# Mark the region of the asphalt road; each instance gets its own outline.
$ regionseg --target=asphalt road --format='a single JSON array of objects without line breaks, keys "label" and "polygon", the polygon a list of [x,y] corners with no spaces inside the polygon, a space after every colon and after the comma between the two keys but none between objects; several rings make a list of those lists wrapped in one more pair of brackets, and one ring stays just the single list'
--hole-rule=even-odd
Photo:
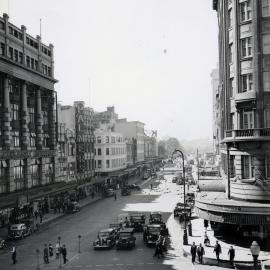
[{"label": "asphalt road", "polygon": [[[16,241],[18,263],[13,265],[11,259],[10,246],[5,249],[0,251],[0,270],[7,270],[11,269],[18,270],[29,270],[38,269],[59,269],[61,264],[62,268],[67,269],[97,269],[101,270],[106,269],[125,269],[132,270],[143,269],[147,270],[156,269],[182,269],[186,270],[193,269],[209,269],[208,266],[192,265],[189,258],[183,257],[181,248],[182,242],[182,236],[181,227],[178,221],[174,219],[171,213],[176,202],[180,201],[182,197],[181,193],[182,191],[181,187],[171,183],[171,177],[167,176],[167,181],[159,181],[153,180],[144,182],[142,191],[134,192],[129,196],[120,196],[119,193],[116,201],[114,198],[107,198],[96,202],[84,208],[78,213],[63,217],[43,227],[41,231],[30,236],[22,240]],[[132,211],[146,212],[147,220],[151,211],[161,211],[169,229],[170,233],[170,244],[168,252],[164,259],[153,258],[154,249],[146,247],[142,239],[142,233],[136,233],[136,247],[132,250],[117,250],[113,248],[109,250],[93,250],[92,244],[96,237],[99,230],[107,228],[110,223],[115,223],[119,214]],[[59,236],[61,237],[61,244],[66,244],[68,262],[64,265],[58,259],[52,258],[49,264],[43,264],[43,248],[45,243],[55,245]],[[78,235],[82,235],[79,254],[79,246]],[[153,185],[153,190],[148,189],[151,182]],[[38,264],[37,249],[41,250],[40,251]],[[210,268],[215,269],[215,265]]]}]

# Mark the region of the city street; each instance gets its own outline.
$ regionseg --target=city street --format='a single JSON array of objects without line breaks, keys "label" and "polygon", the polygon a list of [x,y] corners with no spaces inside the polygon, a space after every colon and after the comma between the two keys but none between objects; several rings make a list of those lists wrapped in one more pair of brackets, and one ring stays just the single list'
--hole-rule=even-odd
[{"label": "city street", "polygon": [[[56,269],[60,267],[60,260],[53,258],[47,266],[43,262],[43,248],[45,243],[55,245],[58,237],[61,236],[61,243],[66,245],[67,249],[67,253],[68,263],[63,266],[61,261],[62,268],[73,269],[187,269],[208,269],[209,266],[198,265],[193,266],[188,258],[182,257],[182,237],[180,224],[177,219],[174,219],[171,213],[175,205],[181,198],[182,187],[171,182],[172,176],[166,176],[166,181],[149,180],[145,181],[140,192],[134,192],[129,196],[118,196],[116,201],[111,197],[96,202],[84,208],[78,213],[66,216],[43,227],[42,231],[22,240],[16,242],[17,248],[17,252],[18,264],[12,266],[11,259],[11,242],[6,249],[1,251],[0,258],[1,270],[16,269],[20,270],[37,269],[38,265],[38,260],[36,250],[40,249],[39,260],[39,265],[40,269]],[[147,213],[147,220],[151,211],[161,211],[169,229],[170,237],[170,247],[164,259],[160,259],[153,257],[154,249],[147,247],[143,242],[141,233],[136,233],[136,247],[132,250],[122,250],[118,251],[114,248],[110,250],[102,250],[94,251],[92,244],[96,237],[99,230],[107,227],[111,223],[115,223],[119,214],[131,211],[138,211]],[[78,235],[82,236],[81,241],[80,254],[79,252]],[[151,183],[153,184],[153,190],[148,189]],[[215,265],[210,267],[215,270]]]}]

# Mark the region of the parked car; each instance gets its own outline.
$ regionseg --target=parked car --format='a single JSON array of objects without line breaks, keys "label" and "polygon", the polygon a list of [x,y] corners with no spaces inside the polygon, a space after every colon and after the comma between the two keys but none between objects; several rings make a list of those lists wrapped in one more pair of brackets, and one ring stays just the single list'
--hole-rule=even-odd
[{"label": "parked car", "polygon": [[125,248],[134,248],[135,246],[136,237],[134,235],[134,228],[126,228],[124,229],[119,231],[118,238],[118,240],[116,242],[116,248],[117,250]]},{"label": "parked car", "polygon": [[159,212],[151,212],[150,215],[149,220],[149,224],[162,224],[164,223],[162,217],[161,213]]},{"label": "parked car", "polygon": [[179,179],[177,177],[173,177],[172,182],[173,183],[177,183],[177,179]]},{"label": "parked car", "polygon": [[183,210],[179,215],[179,222],[189,221],[191,217],[189,212],[186,208],[186,210]]},{"label": "parked car", "polygon": [[149,224],[144,228],[143,237],[144,242],[148,245],[154,245],[158,239],[159,236],[161,232],[161,225],[157,224]]},{"label": "parked car", "polygon": [[5,247],[6,243],[5,239],[1,237],[0,238],[0,249],[3,249]]},{"label": "parked car", "polygon": [[128,185],[127,187],[132,190],[139,190],[137,191],[141,190],[141,187],[139,185],[135,184],[130,184],[132,185]]},{"label": "parked car", "polygon": [[15,240],[16,239],[22,239],[27,236],[31,235],[32,231],[32,229],[28,226],[27,226],[23,223],[19,223],[21,224],[14,224],[10,226],[8,234],[8,238],[11,239]]},{"label": "parked car", "polygon": [[123,196],[127,196],[131,194],[131,190],[129,188],[125,187],[124,186],[121,190],[121,195]]},{"label": "parked car", "polygon": [[191,208],[187,203],[185,204],[180,202],[178,203],[177,203],[175,208],[174,209],[174,217],[178,217],[184,210],[185,208],[185,210],[189,215],[191,218]]},{"label": "parked car", "polygon": [[133,227],[136,232],[141,232],[143,231],[143,227],[145,223],[146,218],[145,215],[146,214],[141,213],[131,213],[130,216],[130,226]]},{"label": "parked car", "polygon": [[112,189],[106,189],[103,194],[105,197],[113,197],[115,195],[115,191]]},{"label": "parked car", "polygon": [[74,201],[75,202],[70,202],[67,207],[66,213],[75,213],[80,211],[80,204],[78,202]]},{"label": "parked car", "polygon": [[114,246],[116,242],[117,234],[118,234],[116,229],[112,228],[107,228],[109,229],[104,229],[99,232],[96,240],[93,242],[93,246],[95,250],[97,249],[101,249],[110,248]]}]

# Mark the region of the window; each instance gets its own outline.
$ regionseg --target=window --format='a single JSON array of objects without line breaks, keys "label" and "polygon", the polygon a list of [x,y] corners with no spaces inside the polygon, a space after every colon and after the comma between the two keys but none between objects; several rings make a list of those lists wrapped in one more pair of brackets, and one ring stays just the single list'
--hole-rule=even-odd
[{"label": "window", "polygon": [[11,118],[14,122],[14,120],[19,120],[19,105],[17,104],[11,104]]},{"label": "window", "polygon": [[241,80],[242,84],[241,91],[242,92],[252,91],[253,89],[253,75],[251,74],[244,74],[246,75],[241,75]]},{"label": "window", "polygon": [[261,9],[262,15],[262,17],[266,17],[270,16],[270,12],[269,7],[270,5],[269,4],[270,0],[262,0],[261,5],[262,11]]},{"label": "window", "polygon": [[13,59],[13,48],[11,47],[9,47],[9,57],[12,61]]},{"label": "window", "polygon": [[110,160],[106,160],[106,168],[110,168]]},{"label": "window", "polygon": [[35,70],[38,70],[38,61],[36,60],[34,60]]},{"label": "window", "polygon": [[101,136],[98,136],[97,139],[97,143],[101,143]]},{"label": "window", "polygon": [[115,137],[112,136],[111,139],[111,143],[115,143]]},{"label": "window", "polygon": [[36,134],[32,132],[31,134],[30,132],[30,147],[36,147]]},{"label": "window", "polygon": [[52,68],[48,67],[48,76],[50,76],[51,78],[52,74],[51,69]]},{"label": "window", "polygon": [[3,43],[1,43],[0,49],[0,53],[3,57],[5,54],[5,44]]},{"label": "window", "polygon": [[98,148],[98,154],[99,156],[103,154],[102,153],[101,148]]},{"label": "window", "polygon": [[35,122],[35,111],[33,107],[28,107],[29,122],[29,123],[34,124]]},{"label": "window", "polygon": [[98,160],[98,168],[102,168],[102,160]]},{"label": "window", "polygon": [[26,58],[26,63],[27,67],[30,67],[30,57],[28,55]]},{"label": "window", "polygon": [[229,44],[229,63],[232,64],[233,60],[233,50],[232,52],[233,48],[232,44]]},{"label": "window", "polygon": [[268,155],[269,156],[265,156],[265,166],[266,170],[265,175],[267,179],[270,179],[270,156]]},{"label": "window", "polygon": [[270,54],[270,34],[266,34],[265,35],[264,34],[262,38],[263,48],[263,54]]},{"label": "window", "polygon": [[264,112],[264,127],[266,128],[270,128],[270,109],[265,109]]},{"label": "window", "polygon": [[24,173],[24,160],[14,160],[13,174],[15,183],[15,187],[17,191],[25,188]]},{"label": "window", "polygon": [[43,111],[43,125],[48,125],[48,115],[47,111]]},{"label": "window", "polygon": [[15,49],[14,52],[14,59],[17,63],[18,61],[18,57],[19,59],[18,54],[18,50]]},{"label": "window", "polygon": [[248,57],[252,56],[252,41],[251,37],[248,37],[241,40],[241,49],[243,59],[244,57]]},{"label": "window", "polygon": [[9,27],[9,34],[13,35],[13,28],[11,27]]},{"label": "window", "polygon": [[106,136],[106,143],[109,143],[109,136]]},{"label": "window", "polygon": [[11,132],[12,138],[12,143],[13,147],[20,147],[20,136],[19,131],[13,131]]},{"label": "window", "polygon": [[19,63],[22,64],[23,64],[23,53],[21,52],[19,52]]},{"label": "window", "polygon": [[34,60],[35,59],[31,58],[31,69],[34,69]]},{"label": "window", "polygon": [[254,176],[254,157],[250,156],[242,156],[242,177],[245,179],[253,178]]},{"label": "window", "polygon": [[38,186],[40,181],[40,172],[39,174],[40,169],[38,164],[40,164],[40,162],[37,158],[37,160],[32,160],[32,163],[30,167],[30,176],[32,180],[32,187]]},{"label": "window", "polygon": [[270,91],[270,71],[265,71],[267,72],[263,72],[263,85],[264,91]]},{"label": "window", "polygon": [[243,129],[253,129],[254,127],[254,111],[247,111],[243,112]]},{"label": "window", "polygon": [[7,188],[6,175],[6,171],[7,165],[6,161],[0,161],[0,194],[3,193],[7,192]]},{"label": "window", "polygon": [[230,78],[229,85],[229,93],[230,97],[233,97],[234,93],[233,82],[234,84],[234,79],[232,78]]},{"label": "window", "polygon": [[231,28],[232,26],[232,10],[231,8],[228,12],[228,28]]},{"label": "window", "polygon": [[107,149],[106,147],[106,155],[107,155],[111,154],[108,152],[110,152],[108,147]]},{"label": "window", "polygon": [[240,21],[243,22],[247,21],[251,19],[252,15],[251,0],[247,0],[247,1],[240,3]]}]

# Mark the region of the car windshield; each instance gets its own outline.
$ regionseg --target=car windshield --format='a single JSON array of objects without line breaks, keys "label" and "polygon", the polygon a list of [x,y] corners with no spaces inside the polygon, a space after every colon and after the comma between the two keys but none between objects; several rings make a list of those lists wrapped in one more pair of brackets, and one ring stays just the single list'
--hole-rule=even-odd
[{"label": "car windshield", "polygon": [[141,216],[131,216],[131,219],[136,220],[140,220],[144,218]]},{"label": "car windshield", "polygon": [[149,227],[149,232],[154,233],[159,233],[160,231],[160,227]]},{"label": "car windshield", "polygon": [[131,234],[127,232],[122,232],[124,233],[120,233],[120,237],[130,237],[131,235]]},{"label": "car windshield", "polygon": [[161,215],[159,214],[153,214],[150,216],[154,219],[161,219]]},{"label": "car windshield", "polygon": [[98,236],[101,238],[108,237],[109,237],[109,232],[99,232]]}]

